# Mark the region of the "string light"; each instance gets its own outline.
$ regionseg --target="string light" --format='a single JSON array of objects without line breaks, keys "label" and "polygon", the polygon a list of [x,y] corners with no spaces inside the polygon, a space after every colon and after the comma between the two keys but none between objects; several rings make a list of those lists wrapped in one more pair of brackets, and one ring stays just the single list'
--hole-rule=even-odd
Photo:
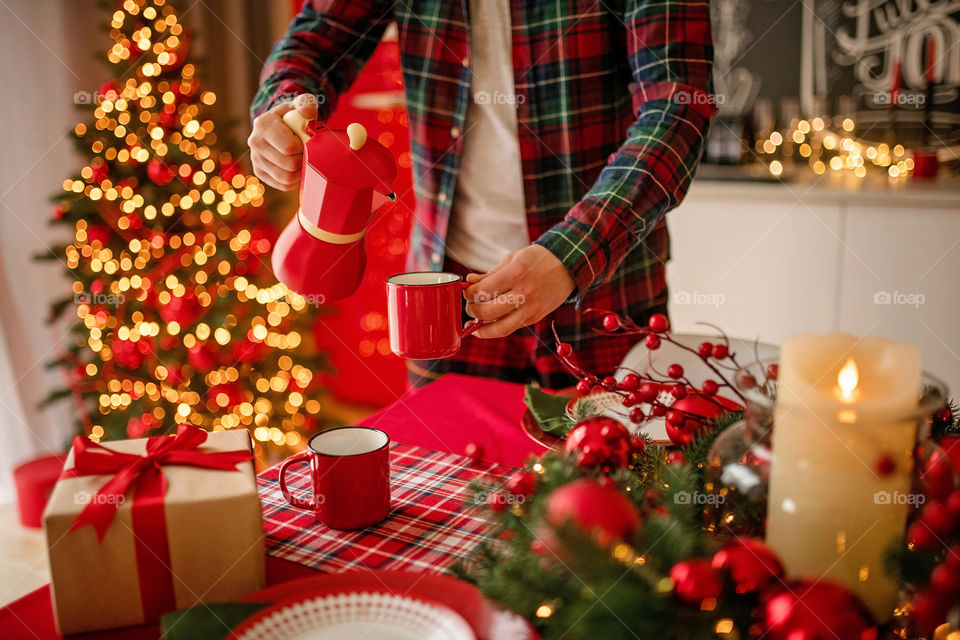
[{"label": "string light", "polygon": [[786,161],[793,160],[794,152],[802,158],[816,175],[823,175],[829,168],[832,172],[849,174],[864,179],[868,174],[868,166],[874,166],[886,172],[892,178],[903,178],[913,170],[913,158],[899,160],[907,153],[903,145],[897,144],[892,149],[886,144],[882,143],[875,146],[857,139],[852,134],[857,126],[852,118],[844,118],[839,123],[839,132],[829,129],[829,119],[818,117],[811,120],[800,120],[784,131],[773,131],[765,138],[756,140],[755,148],[772,175],[778,177],[784,173]]}]

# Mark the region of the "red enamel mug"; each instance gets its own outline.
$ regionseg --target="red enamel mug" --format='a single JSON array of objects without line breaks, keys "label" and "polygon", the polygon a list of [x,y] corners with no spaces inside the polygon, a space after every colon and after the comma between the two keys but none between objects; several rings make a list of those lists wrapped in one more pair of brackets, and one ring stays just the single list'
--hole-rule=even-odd
[{"label": "red enamel mug", "polygon": [[[334,529],[345,530],[359,529],[379,523],[387,517],[391,509],[390,496],[389,436],[381,430],[367,427],[349,426],[327,430],[311,437],[304,453],[289,458],[280,465],[279,480],[281,492],[288,503],[297,508],[314,511],[316,520]],[[291,467],[299,463],[309,463],[312,494],[308,501],[292,495],[288,488],[286,474]]]},{"label": "red enamel mug", "polygon": [[470,285],[457,274],[445,272],[410,272],[387,277],[389,332],[391,349],[396,355],[411,359],[435,359],[449,357],[459,350],[462,339],[483,325],[482,321],[473,321],[461,327],[462,292]]}]

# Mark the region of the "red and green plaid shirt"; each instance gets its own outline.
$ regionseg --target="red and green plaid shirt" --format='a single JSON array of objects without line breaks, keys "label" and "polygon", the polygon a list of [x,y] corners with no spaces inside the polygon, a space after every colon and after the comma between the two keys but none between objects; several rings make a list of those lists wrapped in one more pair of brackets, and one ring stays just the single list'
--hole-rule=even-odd
[{"label": "red and green plaid shirt", "polygon": [[[605,308],[642,320],[651,308],[662,307],[667,299],[664,266],[669,254],[664,214],[681,201],[693,176],[713,111],[711,89],[712,40],[707,0],[565,1],[552,2],[511,0],[514,79],[529,237],[558,256],[577,282],[575,297],[533,328],[545,346],[553,343],[549,325],[555,320],[561,338],[578,345],[591,336],[574,306]],[[302,91],[320,95],[321,119],[327,117],[373,51],[390,21],[397,22],[412,151],[416,202],[410,266],[419,270],[441,270],[444,260],[444,244],[457,177],[468,106],[472,98],[468,1],[307,0],[283,39],[276,44],[263,71],[252,111],[254,116]]]}]

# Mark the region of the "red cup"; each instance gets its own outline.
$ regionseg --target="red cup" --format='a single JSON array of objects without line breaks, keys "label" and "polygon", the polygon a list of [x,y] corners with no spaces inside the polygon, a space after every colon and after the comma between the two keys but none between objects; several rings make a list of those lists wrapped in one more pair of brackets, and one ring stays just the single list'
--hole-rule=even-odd
[{"label": "red cup", "polygon": [[482,321],[476,320],[461,328],[461,304],[462,292],[470,285],[457,274],[444,272],[411,272],[390,276],[387,280],[389,331],[391,350],[398,356],[411,359],[437,359],[451,356],[459,350],[462,339],[483,325]]},{"label": "red cup", "polygon": [[[331,528],[343,530],[361,529],[379,523],[388,516],[391,506],[390,495],[389,436],[381,430],[367,427],[349,426],[327,430],[311,437],[305,452],[287,459],[281,464],[279,478],[281,493],[288,503],[297,508],[314,511],[316,520]],[[310,500],[304,500],[292,495],[286,484],[286,474],[290,467],[299,463],[309,463],[312,489]]]},{"label": "red cup", "polygon": [[911,176],[914,178],[920,178],[927,179],[936,177],[939,170],[939,162],[936,150],[929,148],[920,148],[913,151],[914,168]]}]

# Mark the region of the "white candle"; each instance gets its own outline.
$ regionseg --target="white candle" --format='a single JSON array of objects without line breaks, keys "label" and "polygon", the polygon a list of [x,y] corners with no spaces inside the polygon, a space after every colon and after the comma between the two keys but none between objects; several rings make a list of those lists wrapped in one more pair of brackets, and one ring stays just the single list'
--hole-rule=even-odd
[{"label": "white candle", "polygon": [[[884,556],[893,541],[904,534],[910,499],[913,448],[917,429],[916,415],[922,370],[921,356],[916,348],[877,337],[860,338],[837,333],[825,335],[800,334],[783,342],[779,362],[779,383],[772,440],[773,456],[768,507],[767,542],[779,555],[789,577],[827,578],[842,583],[860,596],[880,622],[889,619],[897,600],[897,584],[883,571]],[[876,463],[886,457],[895,464],[892,473],[881,476]]]}]

